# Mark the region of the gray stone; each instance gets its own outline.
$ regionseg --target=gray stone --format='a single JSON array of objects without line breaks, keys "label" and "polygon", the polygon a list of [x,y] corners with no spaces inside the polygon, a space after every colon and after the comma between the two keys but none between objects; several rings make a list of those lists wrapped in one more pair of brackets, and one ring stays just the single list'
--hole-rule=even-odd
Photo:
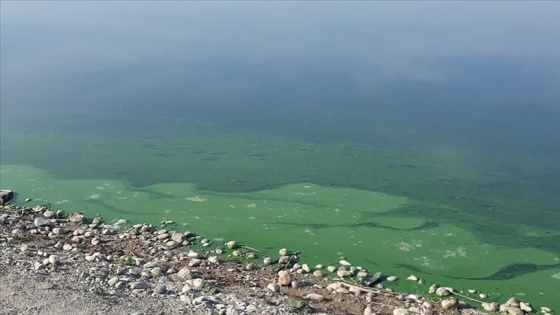
[{"label": "gray stone", "polygon": [[39,217],[34,220],[34,226],[38,228],[50,226],[54,225],[53,224],[52,222],[44,218]]},{"label": "gray stone", "polygon": [[177,275],[176,275],[179,280],[184,280],[182,281],[193,278],[192,277],[192,274],[189,268],[185,267],[181,269],[177,272]]},{"label": "gray stone", "polygon": [[119,278],[115,276],[111,278],[110,278],[107,283],[111,286],[115,286],[119,280]]},{"label": "gray stone", "polygon": [[158,294],[165,294],[167,291],[167,289],[165,285],[160,285],[162,284],[158,285],[154,288],[154,292]]},{"label": "gray stone", "polygon": [[148,289],[148,285],[145,283],[141,281],[137,281],[130,284],[130,289],[133,290],[143,290]]}]

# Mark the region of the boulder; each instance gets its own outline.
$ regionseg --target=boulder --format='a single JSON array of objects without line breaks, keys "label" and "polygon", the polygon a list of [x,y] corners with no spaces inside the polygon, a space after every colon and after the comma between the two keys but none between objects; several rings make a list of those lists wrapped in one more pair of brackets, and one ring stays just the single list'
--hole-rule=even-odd
[{"label": "boulder", "polygon": [[3,204],[9,202],[14,196],[14,192],[10,190],[0,190],[0,204]]},{"label": "boulder", "polygon": [[283,270],[278,272],[278,284],[282,286],[287,286],[291,284],[291,275],[289,271]]}]

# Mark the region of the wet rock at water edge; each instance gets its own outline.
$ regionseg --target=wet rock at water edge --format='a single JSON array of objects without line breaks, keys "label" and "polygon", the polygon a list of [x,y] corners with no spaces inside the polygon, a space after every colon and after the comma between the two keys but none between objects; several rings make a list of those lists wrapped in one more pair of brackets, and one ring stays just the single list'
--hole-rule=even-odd
[{"label": "wet rock at water edge", "polygon": [[520,309],[524,311],[525,312],[529,313],[532,312],[532,308],[531,308],[530,304],[522,302],[520,302],[519,305]]},{"label": "wet rock at water edge", "polygon": [[389,282],[394,282],[398,280],[398,277],[394,276],[390,276],[385,279]]},{"label": "wet rock at water edge", "polygon": [[459,304],[459,302],[458,300],[454,298],[449,298],[451,299],[447,299],[443,300],[441,304],[444,309],[448,310],[457,308]]},{"label": "wet rock at water edge", "polygon": [[271,263],[273,262],[271,257],[266,257],[263,259],[263,263],[265,266],[273,264]]},{"label": "wet rock at water edge", "polygon": [[499,310],[499,305],[497,303],[491,302],[493,303],[483,302],[481,305],[483,309],[490,312],[494,312]]},{"label": "wet rock at water edge", "polygon": [[0,190],[0,204],[4,204],[13,199],[14,193],[12,190]]},{"label": "wet rock at water edge", "polygon": [[238,248],[239,246],[237,242],[232,240],[233,241],[230,241],[225,244],[227,248],[232,249]]},{"label": "wet rock at water edge", "polygon": [[75,212],[71,214],[69,219],[71,223],[81,224],[85,222],[85,217],[82,213],[78,212]]},{"label": "wet rock at water edge", "polygon": [[447,296],[451,294],[451,293],[447,288],[443,287],[439,287],[439,289],[438,287],[435,293],[439,296]]}]

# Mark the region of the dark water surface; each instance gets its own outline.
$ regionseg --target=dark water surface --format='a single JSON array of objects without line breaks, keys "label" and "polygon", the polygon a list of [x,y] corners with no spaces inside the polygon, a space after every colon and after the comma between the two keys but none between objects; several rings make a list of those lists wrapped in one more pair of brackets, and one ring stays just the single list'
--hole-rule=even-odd
[{"label": "dark water surface", "polygon": [[[386,2],[250,3],[182,3],[178,2],[74,3],[55,2],[2,3],[1,46],[1,186],[64,208],[76,208],[109,217],[158,222],[165,217],[217,240],[236,238],[272,253],[283,245],[303,250],[309,261],[334,262],[341,255],[374,271],[377,267],[387,273],[417,273],[431,281],[492,292],[497,299],[513,296],[556,307],[560,297],[560,81],[558,3],[546,2],[439,3]],[[401,289],[416,290],[402,283]]]}]

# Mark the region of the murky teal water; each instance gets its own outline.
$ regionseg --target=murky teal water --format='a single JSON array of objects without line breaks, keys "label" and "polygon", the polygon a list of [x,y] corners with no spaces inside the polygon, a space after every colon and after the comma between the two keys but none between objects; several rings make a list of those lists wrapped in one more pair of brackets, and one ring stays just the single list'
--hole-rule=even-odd
[{"label": "murky teal water", "polygon": [[[302,259],[309,263],[336,263],[341,256],[368,269],[405,277],[413,273],[432,282],[489,293],[492,298],[503,299],[513,296],[541,305],[555,306],[560,297],[560,262],[558,213],[548,210],[558,198],[535,185],[539,180],[502,171],[502,163],[513,167],[529,162],[522,172],[535,174],[556,168],[546,158],[527,155],[500,156],[499,152],[485,151],[474,152],[458,146],[409,147],[397,144],[390,146],[335,138],[331,141],[295,137],[289,134],[250,133],[242,130],[226,132],[217,128],[195,124],[193,128],[159,129],[134,133],[101,130],[96,133],[62,132],[55,129],[44,132],[24,131],[8,128],[2,130],[1,186],[19,191],[21,198],[30,197],[37,203],[48,203],[57,208],[83,211],[91,216],[99,214],[109,221],[120,218],[157,224],[163,219],[176,221],[175,229],[194,231],[212,239],[217,245],[232,238],[273,256],[281,246],[304,251]],[[395,289],[421,291],[425,289],[404,281],[393,285]],[[498,166],[493,159],[501,159]]]}]

